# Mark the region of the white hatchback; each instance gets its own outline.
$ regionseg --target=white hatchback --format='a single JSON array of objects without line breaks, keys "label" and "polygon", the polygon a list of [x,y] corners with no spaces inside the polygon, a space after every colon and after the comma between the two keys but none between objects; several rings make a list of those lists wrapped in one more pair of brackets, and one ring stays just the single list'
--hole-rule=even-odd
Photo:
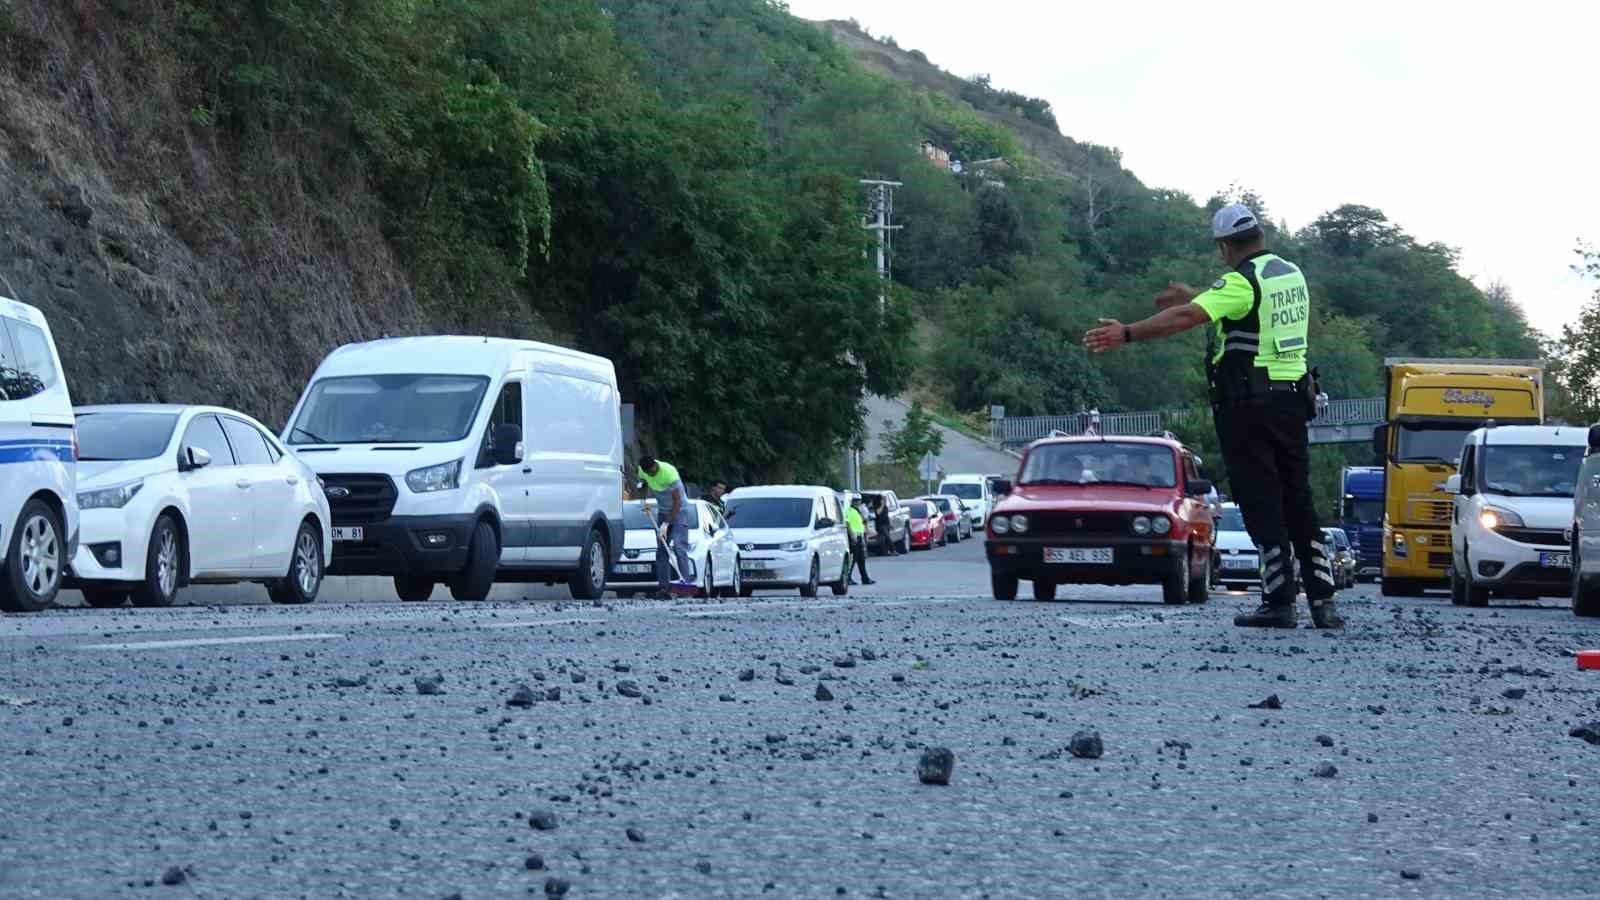
[{"label": "white hatchback", "polygon": [[111,405],[80,407],[77,414],[80,454],[77,493],[82,533],[68,585],[81,589],[89,605],[114,608],[130,598],[136,606],[169,607],[184,584],[260,582],[275,603],[308,603],[316,599],[333,548],[329,507],[316,475],[254,420],[231,410],[203,406]]},{"label": "white hatchback", "polygon": [[1216,558],[1212,569],[1214,582],[1219,585],[1250,588],[1260,586],[1260,566],[1258,549],[1246,530],[1242,515],[1236,503],[1221,504],[1221,511],[1217,519],[1215,547]]},{"label": "white hatchback", "polygon": [[816,597],[819,586],[826,583],[837,597],[848,594],[850,557],[849,540],[835,491],[825,487],[801,486],[767,486],[736,489],[724,499],[741,557],[741,595],[747,596],[757,589],[798,588],[801,597]]},{"label": "white hatchback", "polygon": [[[690,571],[682,573],[684,578],[699,583],[702,597],[738,595],[742,585],[739,563],[739,552],[730,527],[713,506],[702,500],[689,501],[687,511]],[[619,597],[628,598],[645,591],[653,592],[658,586],[655,565],[658,537],[643,508],[643,501],[630,501],[624,504],[624,549],[607,580],[607,586],[615,591]],[[664,514],[659,508],[654,513],[658,522]]]}]

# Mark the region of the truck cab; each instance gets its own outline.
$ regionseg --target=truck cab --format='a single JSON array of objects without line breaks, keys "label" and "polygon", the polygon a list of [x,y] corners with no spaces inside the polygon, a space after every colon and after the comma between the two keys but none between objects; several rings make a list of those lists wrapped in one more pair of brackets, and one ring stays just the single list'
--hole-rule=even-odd
[{"label": "truck cab", "polygon": [[1339,515],[1340,526],[1351,539],[1357,562],[1357,580],[1376,580],[1382,573],[1384,497],[1384,467],[1346,467],[1342,473],[1342,488]]},{"label": "truck cab", "polygon": [[1382,592],[1385,596],[1420,597],[1424,588],[1447,588],[1452,559],[1450,529],[1454,511],[1453,497],[1444,490],[1447,479],[1456,474],[1468,433],[1491,422],[1506,425],[1540,425],[1544,420],[1542,364],[1536,361],[1453,359],[1386,359],[1386,423],[1374,430],[1373,447],[1385,465],[1382,570]]}]

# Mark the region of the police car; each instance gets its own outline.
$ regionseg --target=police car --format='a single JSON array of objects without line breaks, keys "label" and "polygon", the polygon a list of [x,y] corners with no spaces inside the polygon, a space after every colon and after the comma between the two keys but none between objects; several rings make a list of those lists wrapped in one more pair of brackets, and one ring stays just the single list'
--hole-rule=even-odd
[{"label": "police car", "polygon": [[15,612],[35,611],[50,607],[61,587],[65,570],[75,553],[78,536],[78,513],[76,503],[76,441],[72,403],[48,323],[37,308],[0,296],[0,547],[4,548],[4,573],[0,580],[0,610]]}]

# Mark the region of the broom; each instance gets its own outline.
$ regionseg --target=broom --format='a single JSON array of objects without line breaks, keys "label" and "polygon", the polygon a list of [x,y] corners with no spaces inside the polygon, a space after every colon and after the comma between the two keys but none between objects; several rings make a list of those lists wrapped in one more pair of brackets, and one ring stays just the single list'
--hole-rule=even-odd
[{"label": "broom", "polygon": [[692,598],[699,592],[699,586],[687,581],[682,572],[678,569],[675,554],[663,535],[654,514],[657,503],[653,500],[647,500],[643,505],[643,509],[650,524],[658,546],[665,550],[669,565],[675,577],[674,581],[669,586],[669,590],[675,597]]}]

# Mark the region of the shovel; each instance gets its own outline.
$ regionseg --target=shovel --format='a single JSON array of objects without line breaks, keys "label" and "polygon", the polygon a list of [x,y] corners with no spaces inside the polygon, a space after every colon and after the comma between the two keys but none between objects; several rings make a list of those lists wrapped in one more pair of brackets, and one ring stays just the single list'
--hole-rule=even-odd
[{"label": "shovel", "polygon": [[676,597],[685,598],[692,598],[700,591],[699,586],[688,582],[683,573],[677,568],[675,554],[663,535],[655,515],[657,500],[649,499],[643,502],[642,507],[647,519],[650,523],[658,546],[664,550],[671,570],[675,577],[668,590]]}]

